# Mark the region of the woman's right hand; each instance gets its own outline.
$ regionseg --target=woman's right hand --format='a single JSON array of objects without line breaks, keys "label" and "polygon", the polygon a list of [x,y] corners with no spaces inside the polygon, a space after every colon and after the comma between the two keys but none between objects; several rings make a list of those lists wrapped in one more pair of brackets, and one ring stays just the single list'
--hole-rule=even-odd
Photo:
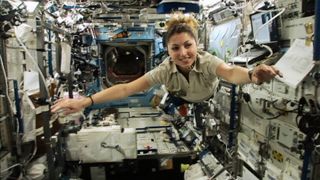
[{"label": "woman's right hand", "polygon": [[90,99],[86,98],[81,98],[79,99],[60,99],[54,102],[54,105],[51,106],[51,112],[54,113],[61,112],[65,115],[66,115],[80,111],[86,107],[88,103],[88,100],[90,104]]}]

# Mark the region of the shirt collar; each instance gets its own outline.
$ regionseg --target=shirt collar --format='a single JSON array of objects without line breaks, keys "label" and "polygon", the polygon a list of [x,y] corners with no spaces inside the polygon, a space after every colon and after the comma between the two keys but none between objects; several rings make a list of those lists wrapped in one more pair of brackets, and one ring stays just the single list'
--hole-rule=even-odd
[{"label": "shirt collar", "polygon": [[200,65],[200,56],[197,52],[197,55],[194,67],[193,68],[194,71],[197,72],[202,72]]},{"label": "shirt collar", "polygon": [[[197,55],[194,67],[193,67],[192,71],[198,72],[202,72],[201,68],[200,67],[200,59],[199,55],[200,56],[198,52]],[[174,62],[172,60],[171,62],[171,57],[169,57],[169,60],[168,58],[170,65],[170,73],[174,73],[178,72],[178,70]]]}]

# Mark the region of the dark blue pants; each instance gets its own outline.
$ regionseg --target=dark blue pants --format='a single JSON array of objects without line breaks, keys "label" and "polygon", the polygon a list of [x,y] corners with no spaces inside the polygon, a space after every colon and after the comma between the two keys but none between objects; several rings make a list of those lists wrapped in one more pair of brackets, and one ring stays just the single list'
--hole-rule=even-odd
[{"label": "dark blue pants", "polygon": [[[180,106],[184,104],[189,104],[193,102],[191,102],[187,101],[179,97],[174,96],[170,94],[169,93],[168,98],[166,101],[167,106],[163,109],[166,114],[172,115],[175,113],[175,109]],[[203,126],[202,119],[203,119],[202,115],[203,111],[203,104],[201,103],[193,103],[194,107],[194,110],[193,110],[196,122],[196,127],[198,128],[202,128]]]}]

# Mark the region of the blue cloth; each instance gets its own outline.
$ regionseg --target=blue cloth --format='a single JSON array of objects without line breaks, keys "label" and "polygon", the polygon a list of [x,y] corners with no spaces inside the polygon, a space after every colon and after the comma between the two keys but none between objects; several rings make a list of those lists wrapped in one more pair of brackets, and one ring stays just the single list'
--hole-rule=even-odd
[{"label": "blue cloth", "polygon": [[179,106],[184,104],[187,103],[191,103],[179,97],[173,96],[171,93],[170,95],[169,93],[168,98],[166,102],[167,105],[163,110],[166,114],[173,115],[175,112],[176,107],[180,107]]}]

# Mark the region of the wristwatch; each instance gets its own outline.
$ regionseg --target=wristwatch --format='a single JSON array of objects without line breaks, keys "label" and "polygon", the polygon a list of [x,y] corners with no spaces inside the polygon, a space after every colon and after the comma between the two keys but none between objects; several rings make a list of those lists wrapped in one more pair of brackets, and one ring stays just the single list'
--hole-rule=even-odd
[{"label": "wristwatch", "polygon": [[248,75],[251,82],[252,81],[252,77],[253,73],[254,70],[252,69],[248,71]]}]

